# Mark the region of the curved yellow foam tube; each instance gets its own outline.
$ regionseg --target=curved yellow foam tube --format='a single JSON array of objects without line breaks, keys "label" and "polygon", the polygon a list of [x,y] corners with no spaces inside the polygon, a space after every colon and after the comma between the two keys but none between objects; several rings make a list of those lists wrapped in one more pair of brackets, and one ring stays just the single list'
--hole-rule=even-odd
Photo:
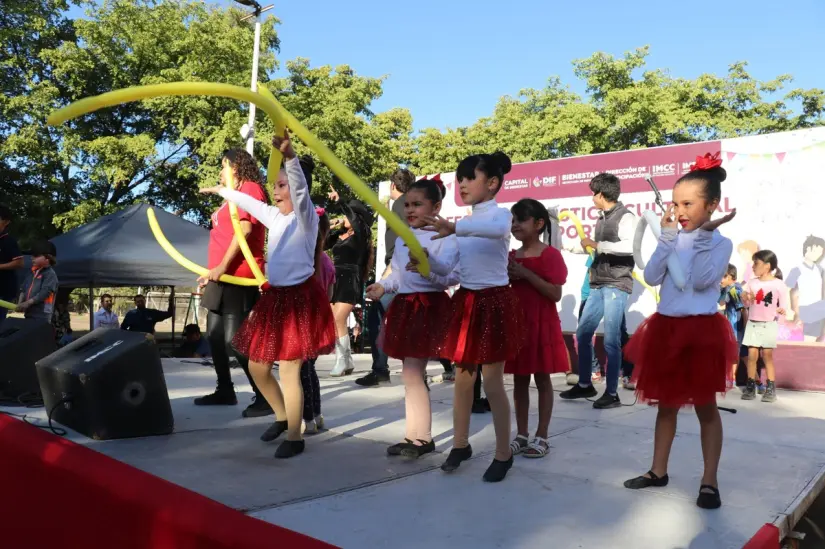
[{"label": "curved yellow foam tube", "polygon": [[[267,280],[254,257],[243,232],[240,223],[237,205],[230,201],[228,201],[230,216],[235,235],[241,251],[255,278],[258,282],[258,285],[263,285]],[[230,189],[235,189],[234,177],[230,174],[226,182],[226,187]]]},{"label": "curved yellow foam tube", "polygon": [[[270,145],[270,154],[267,166],[267,182],[270,187],[274,187],[279,172],[281,167],[283,156],[280,150]],[[282,136],[286,127],[284,120],[280,115],[272,119],[274,127],[274,135]],[[266,87],[259,83],[258,86],[258,93],[268,99],[274,101],[276,100],[274,96]]]},{"label": "curved yellow foam tube", "polygon": [[[208,274],[208,269],[196,264],[182,256],[166,238],[161,229],[152,208],[147,208],[147,216],[150,228],[159,244],[167,253],[171,257],[183,267],[201,276]],[[245,286],[259,286],[258,281],[254,279],[238,277],[230,275],[222,275],[219,281],[231,284]]]},{"label": "curved yellow foam tube", "polygon": [[[573,212],[569,210],[565,210],[558,214],[558,218],[560,221],[568,219],[573,223],[577,231],[577,233],[580,239],[584,239],[586,235],[585,234],[581,221]],[[596,251],[592,249],[594,248],[588,246],[586,250],[587,253],[592,255]]]},{"label": "curved yellow foam tube", "polygon": [[[580,239],[584,239],[586,235],[585,235],[581,221],[571,210],[566,210],[559,213],[558,217],[560,221],[565,219],[569,219],[573,223],[576,228],[577,233]],[[645,282],[643,278],[634,270],[632,273],[633,278],[639,282],[644,287],[653,295],[657,302],[659,302],[659,296],[656,290]],[[586,252],[592,255],[596,252],[592,247],[588,246]]]},{"label": "curved yellow foam tube", "polygon": [[334,174],[351,188],[357,195],[374,209],[379,215],[385,219],[387,224],[402,240],[407,246],[411,255],[418,260],[418,271],[424,276],[429,276],[430,268],[427,256],[422,247],[411,230],[401,219],[382,204],[377,195],[365,184],[345,165],[337,158],[331,150],[327,147],[310,132],[273,97],[274,103],[280,115],[284,120],[288,128],[312,150],[317,154],[319,158]]},{"label": "curved yellow foam tube", "polygon": [[14,311],[18,307],[14,304],[3,300],[0,300],[0,307],[8,309]]},{"label": "curved yellow foam tube", "polygon": [[399,235],[407,246],[411,254],[419,260],[418,271],[426,277],[429,273],[429,263],[423,249],[408,226],[380,202],[376,194],[350,170],[322,143],[310,132],[275,99],[245,88],[225,84],[198,82],[178,82],[134,87],[110,92],[77,101],[50,114],[47,119],[48,124],[57,125],[75,117],[107,107],[138,100],[162,96],[189,95],[202,95],[228,97],[256,104],[275,122],[280,117],[292,131],[343,181],[363,200],[375,209],[378,214],[385,218],[387,225]]}]

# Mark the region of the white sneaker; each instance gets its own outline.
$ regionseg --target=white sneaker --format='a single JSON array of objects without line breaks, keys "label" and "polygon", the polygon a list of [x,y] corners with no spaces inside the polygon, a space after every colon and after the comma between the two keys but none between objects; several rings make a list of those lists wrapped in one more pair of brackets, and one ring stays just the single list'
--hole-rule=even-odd
[{"label": "white sneaker", "polygon": [[622,386],[626,389],[630,390],[634,390],[636,389],[636,385],[635,383],[631,381],[630,377],[626,376],[622,378]]},{"label": "white sneaker", "polygon": [[566,374],[566,382],[568,386],[572,386],[577,385],[579,380],[579,376],[578,375],[571,372]]},{"label": "white sneaker", "polygon": [[314,421],[319,431],[324,429],[324,419],[323,415],[319,415],[314,418]]},{"label": "white sneaker", "polygon": [[303,423],[303,434],[317,434],[318,430],[317,424],[315,420],[311,420]]}]

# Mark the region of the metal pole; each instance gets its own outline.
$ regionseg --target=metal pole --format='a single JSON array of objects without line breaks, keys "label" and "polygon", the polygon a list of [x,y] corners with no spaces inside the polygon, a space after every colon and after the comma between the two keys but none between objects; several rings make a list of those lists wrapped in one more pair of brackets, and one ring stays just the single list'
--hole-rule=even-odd
[{"label": "metal pole", "polygon": [[89,330],[90,332],[94,330],[94,286],[90,283],[89,290],[89,313],[90,317],[89,322]]},{"label": "metal pole", "polygon": [[[254,43],[252,69],[251,82],[251,91],[257,92],[257,83],[259,59],[261,25],[260,16],[260,6],[255,11],[255,20]],[[249,108],[248,130],[246,148],[248,154],[253,155],[254,143],[254,127],[256,111],[256,107],[254,103],[250,103]]]}]

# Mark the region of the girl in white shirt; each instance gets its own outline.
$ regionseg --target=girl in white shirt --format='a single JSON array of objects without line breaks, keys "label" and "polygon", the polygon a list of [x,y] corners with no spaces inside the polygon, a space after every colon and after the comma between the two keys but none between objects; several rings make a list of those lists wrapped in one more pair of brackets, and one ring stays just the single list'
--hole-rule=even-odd
[{"label": "girl in white shirt", "polygon": [[[495,459],[484,474],[484,481],[497,482],[504,479],[513,462],[510,446],[510,408],[503,381],[504,362],[516,358],[524,340],[523,313],[518,304],[518,298],[509,285],[508,258],[512,219],[510,211],[499,206],[494,199],[511,167],[510,159],[503,153],[472,155],[460,163],[456,172],[456,179],[462,200],[473,208],[472,215],[452,223],[440,217],[431,217],[426,220],[439,239],[456,234],[459,252],[457,266],[460,289],[452,296],[453,311],[441,356],[454,361],[458,366],[456,375],[454,405],[454,447],[441,469],[446,472],[454,471],[473,454],[468,438],[477,364],[482,365],[484,389],[492,412],[496,439]],[[444,265],[437,260],[429,262],[436,275],[446,275],[454,265]]]},{"label": "girl in white shirt", "polygon": [[[664,487],[668,484],[668,460],[676,429],[678,412],[681,407],[693,405],[700,423],[704,468],[697,504],[701,508],[714,509],[721,505],[717,475],[722,446],[723,432],[715,395],[726,392],[731,363],[738,360],[739,346],[730,324],[717,308],[719,282],[726,272],[732,251],[732,243],[715,229],[735,217],[735,210],[720,219],[710,220],[721,199],[721,183],[727,177],[718,154],[698,157],[690,172],[678,180],[673,191],[673,201],[661,220],[662,230],[658,245],[644,271],[645,281],[652,286],[662,285],[657,312],[641,324],[624,350],[625,356],[636,366],[637,390],[640,400],[658,404],[652,465],[649,473],[624,482],[626,488]],[[686,286],[680,291],[667,268],[668,258],[675,253],[686,277]]]},{"label": "girl in white shirt", "polygon": [[[203,193],[220,195],[254,216],[269,229],[267,275],[268,281],[262,288],[262,295],[233,339],[233,346],[250,360],[249,367],[250,373],[276,415],[276,421],[260,438],[266,442],[274,440],[286,431],[286,439],[277,449],[275,457],[287,459],[304,451],[304,443],[301,433],[303,398],[300,376],[301,362],[331,352],[335,344],[335,330],[327,294],[315,276],[316,243],[319,221],[301,165],[290,142],[289,134],[285,132],[284,137],[273,137],[273,145],[284,154],[285,170],[280,173],[273,192],[275,206],[270,206],[247,195],[224,187],[201,189]],[[272,363],[279,361],[279,370],[285,396],[272,372]]]},{"label": "girl in white shirt", "polygon": [[[430,396],[424,377],[429,358],[439,356],[451,308],[451,301],[445,290],[449,287],[446,278],[435,275],[425,278],[417,270],[417,262],[410,257],[409,250],[399,237],[391,262],[391,274],[367,288],[367,296],[375,302],[386,293],[397,293],[387,312],[379,343],[386,355],[403,361],[402,376],[405,388],[406,422],[405,441],[387,448],[388,454],[416,458],[436,450],[431,431],[432,422]],[[404,212],[406,220],[431,261],[439,260],[447,264],[454,264],[458,251],[455,236],[432,241],[432,234],[424,229],[427,224],[425,219],[439,214],[442,198],[441,181],[434,179],[423,179],[412,184],[404,196]]]}]

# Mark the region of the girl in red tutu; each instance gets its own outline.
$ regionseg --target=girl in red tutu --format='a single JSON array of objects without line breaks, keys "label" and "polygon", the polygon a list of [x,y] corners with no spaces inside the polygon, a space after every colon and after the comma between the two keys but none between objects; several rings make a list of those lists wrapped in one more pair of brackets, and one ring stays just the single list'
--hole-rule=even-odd
[{"label": "girl in red tutu", "polygon": [[[265,398],[275,411],[276,421],[260,438],[265,441],[272,441],[286,431],[286,439],[277,449],[274,457],[289,458],[304,451],[304,443],[301,432],[303,400],[300,372],[302,361],[332,352],[335,342],[335,331],[327,294],[315,277],[316,244],[319,222],[302,167],[291,144],[289,136],[286,131],[284,137],[273,137],[273,145],[284,154],[285,164],[273,191],[275,206],[270,206],[247,195],[222,187],[203,189],[203,193],[220,194],[224,199],[233,202],[256,218],[268,228],[268,281],[262,289],[262,295],[233,339],[233,344],[240,353],[249,357],[250,372]],[[284,392],[272,373],[272,363],[279,361],[279,370]]]},{"label": "girl in red tutu", "polygon": [[[545,457],[549,449],[548,432],[554,397],[550,374],[568,370],[568,355],[556,306],[562,295],[562,287],[566,281],[567,269],[560,251],[542,242],[541,237],[551,226],[548,211],[540,202],[532,199],[522,199],[513,206],[511,210],[513,216],[512,235],[523,244],[521,248],[510,252],[509,277],[524,314],[528,332],[525,343],[515,359],[506,361],[504,373],[514,374],[514,403],[516,412],[517,436],[510,444],[511,452],[531,458]],[[539,416],[535,439],[528,441],[529,388],[532,375],[538,390]]]},{"label": "girl in red tutu", "polygon": [[[673,192],[673,201],[661,220],[662,232],[658,245],[644,271],[645,281],[652,286],[661,285],[659,310],[640,325],[626,347],[625,354],[636,365],[637,393],[641,400],[658,404],[652,467],[648,473],[623,483],[628,488],[664,487],[668,484],[668,460],[677,425],[677,414],[680,407],[693,405],[700,423],[704,470],[697,502],[698,507],[713,509],[721,505],[717,476],[723,438],[722,425],[716,402],[716,393],[725,393],[731,364],[738,359],[739,346],[730,324],[717,310],[718,284],[726,271],[732,250],[732,242],[717,231],[719,226],[734,218],[735,210],[720,219],[710,220],[721,199],[721,183],[727,177],[718,154],[698,157],[690,172],[678,180]],[[667,267],[670,254],[676,254],[687,279],[683,290],[677,288]]]},{"label": "girl in red tutu", "polygon": [[[374,301],[379,300],[385,292],[398,294],[392,301],[386,315],[380,344],[386,355],[403,361],[402,376],[405,388],[406,422],[405,441],[387,448],[388,454],[416,458],[436,450],[431,433],[432,418],[429,393],[425,380],[426,365],[431,357],[439,356],[444,332],[451,308],[450,298],[445,291],[449,286],[444,278],[431,274],[427,279],[418,273],[415,259],[411,260],[408,248],[399,237],[391,262],[391,275],[367,288],[367,296]],[[438,259],[448,264],[454,264],[458,252],[455,236],[433,241],[430,233],[422,229],[427,225],[425,219],[438,214],[443,196],[439,180],[424,179],[413,183],[404,196],[404,211],[406,220],[432,262]]]},{"label": "girl in red tutu", "polygon": [[[472,155],[460,163],[456,172],[456,179],[462,200],[473,208],[472,214],[453,223],[440,217],[428,217],[429,229],[439,233],[432,238],[443,238],[453,234],[457,236],[459,255],[457,266],[460,288],[452,298],[452,312],[441,356],[457,363],[454,403],[454,446],[441,469],[446,472],[454,471],[473,454],[469,442],[469,429],[477,365],[482,364],[484,389],[491,408],[496,438],[495,458],[483,476],[485,481],[496,482],[504,479],[513,462],[513,455],[510,446],[510,408],[503,381],[504,362],[516,358],[524,340],[524,320],[517,296],[509,285],[508,260],[512,216],[509,211],[498,206],[494,199],[511,167],[511,161],[504,153]],[[431,268],[437,275],[445,275],[453,266],[431,261]]]}]

